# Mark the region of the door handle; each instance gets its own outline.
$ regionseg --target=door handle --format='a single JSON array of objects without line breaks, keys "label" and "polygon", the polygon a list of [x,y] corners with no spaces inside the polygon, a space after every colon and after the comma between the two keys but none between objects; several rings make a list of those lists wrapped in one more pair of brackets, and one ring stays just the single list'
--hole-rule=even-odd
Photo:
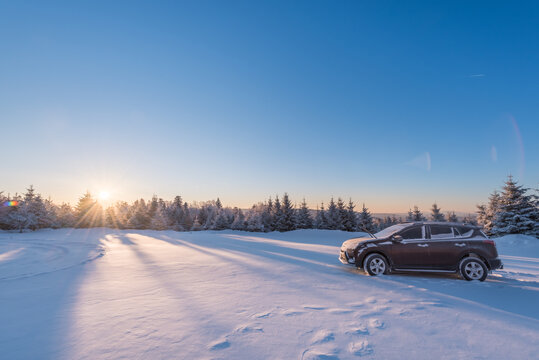
[{"label": "door handle", "polygon": [[430,245],[426,244],[419,244],[416,246],[423,247],[427,247]]},{"label": "door handle", "polygon": [[464,243],[456,243],[455,246],[462,247],[466,246],[466,244]]}]

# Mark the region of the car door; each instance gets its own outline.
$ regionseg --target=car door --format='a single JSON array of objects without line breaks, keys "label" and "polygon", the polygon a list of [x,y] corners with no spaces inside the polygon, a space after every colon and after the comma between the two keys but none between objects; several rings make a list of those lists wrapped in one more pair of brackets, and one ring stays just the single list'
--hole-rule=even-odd
[{"label": "car door", "polygon": [[391,260],[392,258],[394,268],[407,269],[413,269],[425,267],[429,260],[429,246],[426,241],[425,236],[425,227],[420,225],[416,225],[407,228],[396,234],[401,236],[402,240],[394,243],[391,248]]},{"label": "car door", "polygon": [[457,242],[455,236],[452,226],[440,224],[430,224],[428,234],[430,234],[429,245],[430,254],[429,268],[440,270],[453,270],[457,264],[459,256],[466,244],[465,241]]}]

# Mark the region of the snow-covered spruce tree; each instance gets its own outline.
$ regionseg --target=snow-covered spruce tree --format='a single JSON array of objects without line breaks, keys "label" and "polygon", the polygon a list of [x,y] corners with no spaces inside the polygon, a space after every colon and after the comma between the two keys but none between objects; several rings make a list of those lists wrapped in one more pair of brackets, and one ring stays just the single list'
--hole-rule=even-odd
[{"label": "snow-covered spruce tree", "polygon": [[283,213],[280,200],[279,199],[278,195],[276,195],[276,196],[273,208],[273,214],[272,219],[273,217],[272,229],[276,231],[281,231],[280,229],[284,227],[283,222]]},{"label": "snow-covered spruce tree", "polygon": [[375,229],[374,228],[374,224],[373,219],[369,211],[366,207],[364,203],[363,202],[362,210],[359,214],[358,219],[358,227],[360,231],[367,231],[372,233]]},{"label": "snow-covered spruce tree", "polygon": [[458,218],[455,213],[456,212],[451,212],[447,214],[448,218],[448,221],[451,222],[458,222]]},{"label": "snow-covered spruce tree", "polygon": [[157,204],[157,206],[153,212],[153,216],[151,219],[151,223],[150,225],[152,229],[157,230],[164,230],[168,228],[168,221],[166,213],[166,209],[164,204],[161,200],[161,202]]},{"label": "snow-covered spruce tree", "polygon": [[337,201],[338,221],[338,229],[341,230],[345,230],[346,226],[345,227],[345,223],[347,220],[347,211],[344,203],[342,199],[339,197]]},{"label": "snow-covered spruce tree", "polygon": [[183,201],[181,196],[176,196],[168,208],[167,211],[168,223],[168,227],[172,229],[172,230],[181,231],[183,230],[182,224],[183,220]]},{"label": "snow-covered spruce tree", "polygon": [[274,230],[273,226],[274,222],[273,215],[273,202],[271,198],[272,197],[270,197],[267,203],[264,207],[264,209],[261,216],[261,220],[263,227],[263,231],[268,232],[272,231]]},{"label": "snow-covered spruce tree", "polygon": [[183,205],[183,217],[181,227],[186,231],[190,231],[193,225],[193,219],[188,204],[185,202]]},{"label": "snow-covered spruce tree", "polygon": [[246,231],[259,232],[264,231],[264,226],[262,221],[264,213],[266,209],[266,205],[262,203],[257,204],[252,206],[248,213],[245,221],[246,225]]},{"label": "snow-covered spruce tree", "polygon": [[140,199],[135,201],[132,206],[131,216],[128,221],[128,228],[135,229],[147,229],[150,227],[151,219],[149,215],[148,207],[144,199]]},{"label": "snow-covered spruce tree", "polygon": [[424,221],[426,220],[422,213],[419,209],[418,206],[414,206],[413,215],[413,221]]},{"label": "snow-covered spruce tree", "polygon": [[406,221],[411,222],[415,221],[414,220],[414,214],[410,208],[407,214]]},{"label": "snow-covered spruce tree", "polygon": [[69,204],[65,203],[61,203],[63,204],[56,208],[56,220],[58,224],[59,227],[64,228],[69,227],[73,227],[75,223],[75,216],[74,212],[72,208]]},{"label": "snow-covered spruce tree", "polygon": [[536,232],[536,222],[539,217],[537,208],[534,203],[534,199],[531,195],[527,195],[528,189],[516,183],[510,175],[504,185],[498,207],[498,211],[495,215],[493,221],[492,233],[497,235],[516,234],[524,234],[528,235],[539,236]]},{"label": "snow-covered spruce tree", "polygon": [[88,191],[79,199],[79,200],[75,208],[76,220],[75,227],[81,228],[85,228],[101,226],[103,225],[103,215],[101,206],[97,202]]},{"label": "snow-covered spruce tree", "polygon": [[[229,228],[229,219],[225,211],[219,211],[218,215],[215,218],[212,228],[214,230],[224,230]],[[240,209],[235,209],[237,210],[236,217],[233,224],[236,230],[241,230],[244,218],[243,214]]]},{"label": "snow-covered spruce tree", "polygon": [[333,197],[330,200],[326,214],[327,222],[327,228],[331,230],[336,230],[340,228],[340,218],[338,209]]},{"label": "snow-covered spruce tree", "polygon": [[486,209],[485,223],[483,225],[485,232],[489,235],[494,235],[492,231],[494,225],[493,222],[499,210],[501,199],[501,195],[495,190],[489,197],[489,201],[488,205]]},{"label": "snow-covered spruce tree", "polygon": [[443,213],[441,213],[441,210],[435,202],[432,206],[431,211],[431,220],[434,221],[445,221],[445,217]]},{"label": "snow-covered spruce tree", "polygon": [[486,205],[482,204],[478,205],[476,205],[477,209],[477,223],[481,226],[485,227],[487,220],[487,210]]},{"label": "snow-covered spruce tree", "polygon": [[298,208],[297,217],[297,228],[300,229],[311,229],[313,226],[313,220],[311,216],[310,211],[307,206],[305,199],[304,197],[303,200],[299,209]]},{"label": "snow-covered spruce tree", "polygon": [[296,227],[295,210],[291,202],[287,193],[284,193],[281,206],[282,219],[276,229],[281,232],[294,230]]},{"label": "snow-covered spruce tree", "polygon": [[321,208],[317,211],[315,219],[314,225],[316,229],[328,229],[329,225],[327,219],[326,211],[325,210],[324,205],[322,202],[321,207]]},{"label": "snow-covered spruce tree", "polygon": [[358,225],[357,216],[355,210],[354,211],[355,205],[350,198],[349,202],[344,216],[345,218],[343,230],[351,232],[357,230]]}]

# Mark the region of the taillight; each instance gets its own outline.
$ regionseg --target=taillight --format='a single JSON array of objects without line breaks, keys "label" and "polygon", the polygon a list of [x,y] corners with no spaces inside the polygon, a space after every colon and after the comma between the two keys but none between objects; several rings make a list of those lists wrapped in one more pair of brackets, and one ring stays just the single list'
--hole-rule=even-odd
[{"label": "taillight", "polygon": [[483,240],[483,243],[487,243],[492,245],[496,247],[496,244],[494,240],[487,239],[489,240]]}]

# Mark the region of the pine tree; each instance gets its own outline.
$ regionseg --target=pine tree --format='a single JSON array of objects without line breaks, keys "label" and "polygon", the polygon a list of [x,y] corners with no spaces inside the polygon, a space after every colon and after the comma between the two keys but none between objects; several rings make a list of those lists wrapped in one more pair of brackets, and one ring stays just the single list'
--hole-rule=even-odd
[{"label": "pine tree", "polygon": [[287,193],[284,193],[281,208],[282,217],[280,222],[278,223],[277,230],[282,232],[286,231],[290,231],[295,229],[296,220],[295,219],[295,209],[294,209]]},{"label": "pine tree", "polygon": [[345,217],[344,226],[344,230],[349,232],[356,231],[358,226],[357,216],[354,210],[355,206],[351,199],[349,199],[348,208],[347,206]]},{"label": "pine tree", "polygon": [[504,185],[497,212],[494,217],[493,222],[492,232],[497,235],[514,234],[525,234],[537,236],[538,235],[535,231],[536,227],[536,222],[539,217],[538,210],[534,203],[534,198],[530,195],[526,194],[528,189],[517,184],[510,175]]},{"label": "pine tree", "polygon": [[193,225],[193,221],[190,210],[186,201],[183,205],[183,212],[182,225],[181,223],[182,228],[186,231],[190,231]]},{"label": "pine tree", "polygon": [[277,195],[274,203],[273,218],[272,228],[277,231],[281,231],[280,229],[284,228],[283,221],[283,213],[280,200],[279,199],[278,195]]},{"label": "pine tree", "polygon": [[134,229],[146,229],[150,228],[151,220],[149,213],[148,208],[144,199],[140,199],[135,202],[132,207],[132,211],[128,223],[128,227]]},{"label": "pine tree", "polygon": [[272,197],[270,197],[267,203],[268,204],[264,206],[264,208],[263,212],[261,216],[261,220],[263,227],[263,231],[268,232],[272,231],[274,230],[273,226],[274,222],[273,215],[273,202],[271,198]]},{"label": "pine tree", "polygon": [[493,235],[493,231],[494,221],[496,216],[499,211],[500,206],[501,198],[500,194],[495,190],[489,197],[489,203],[487,209],[486,216],[486,220],[484,228],[488,235]]},{"label": "pine tree", "polygon": [[151,219],[151,228],[155,230],[163,230],[167,229],[168,225],[168,221],[166,214],[166,209],[165,209],[163,204],[158,204]]},{"label": "pine tree", "polygon": [[340,230],[346,230],[346,223],[348,219],[348,214],[346,208],[342,199],[338,197],[337,205],[338,217],[337,228]]},{"label": "pine tree", "polygon": [[441,213],[441,208],[438,207],[436,203],[435,202],[432,206],[431,213],[431,217],[432,221],[445,221],[445,217],[443,213]]},{"label": "pine tree", "polygon": [[216,202],[216,206],[218,210],[222,209],[222,204],[219,198],[217,198]]},{"label": "pine tree", "polygon": [[326,211],[325,210],[324,205],[322,202],[320,210],[317,210],[317,212],[315,220],[315,227],[318,229],[328,229],[329,227],[327,219]]},{"label": "pine tree", "polygon": [[77,205],[75,209],[76,217],[76,222],[75,227],[83,228],[87,228],[95,226],[99,226],[102,218],[102,211],[101,207],[88,191],[79,199],[79,200]]},{"label": "pine tree", "polygon": [[448,221],[451,222],[458,222],[458,218],[455,213],[456,212],[450,212],[452,213],[448,213]]},{"label": "pine tree", "polygon": [[[229,221],[228,217],[225,212],[226,211],[219,211],[218,215],[216,216],[213,224],[212,229],[217,230],[224,230],[229,228]],[[243,214],[240,209],[236,209],[239,210],[236,215],[236,219],[234,221],[233,225],[233,229],[238,230],[242,230],[243,228],[242,224],[243,222]]]},{"label": "pine tree", "polygon": [[366,208],[364,203],[363,202],[362,210],[359,214],[358,225],[359,229],[363,231],[371,232],[371,234],[374,230],[374,225],[372,217],[370,213],[367,208]]},{"label": "pine tree", "polygon": [[333,198],[331,198],[328,207],[326,214],[328,229],[333,230],[339,229],[340,225],[340,221],[339,212]]},{"label": "pine tree", "polygon": [[424,221],[425,219],[425,218],[419,209],[418,206],[414,206],[413,215],[413,221]]},{"label": "pine tree", "polygon": [[167,212],[168,216],[168,225],[172,230],[180,231],[184,230],[182,225],[183,221],[183,201],[180,195],[175,197]]},{"label": "pine tree", "polygon": [[414,220],[414,214],[410,208],[407,214],[406,221],[411,222],[415,221]]},{"label": "pine tree", "polygon": [[304,197],[303,200],[297,214],[297,228],[300,229],[311,229],[313,226],[313,220],[311,216],[310,211],[307,206],[305,199]]}]

